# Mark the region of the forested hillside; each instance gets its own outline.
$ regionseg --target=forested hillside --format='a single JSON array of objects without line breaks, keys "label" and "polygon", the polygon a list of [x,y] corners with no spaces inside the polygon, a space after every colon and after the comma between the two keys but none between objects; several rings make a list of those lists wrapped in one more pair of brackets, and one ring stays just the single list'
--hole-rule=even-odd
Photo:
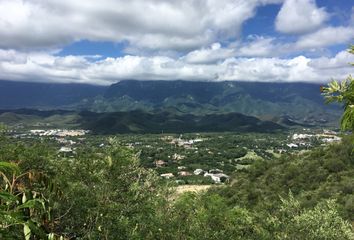
[{"label": "forested hillside", "polygon": [[273,211],[280,202],[279,196],[284,198],[291,192],[293,196],[297,198],[301,206],[306,208],[315,206],[319,202],[329,199],[335,199],[340,206],[339,210],[344,217],[349,220],[354,221],[354,180],[352,176],[354,175],[354,137],[350,136],[344,138],[343,143],[318,148],[310,152],[299,155],[290,155],[284,156],[277,160],[257,162],[248,172],[237,173],[236,180],[233,184],[224,188],[216,189],[220,194],[225,197],[230,205],[241,204],[242,206],[251,208],[257,211]]},{"label": "forested hillside", "polygon": [[[42,111],[30,109],[19,109],[15,110],[0,110],[0,123],[6,124],[17,129],[28,129],[42,127],[47,128],[83,128],[91,131],[95,134],[141,133],[175,133],[198,132],[222,132],[226,131],[245,132],[275,132],[285,129],[287,125],[283,126],[271,121],[263,121],[258,118],[237,113],[219,114],[210,114],[203,116],[188,114],[176,114],[165,111],[151,113],[138,110],[128,112],[98,113],[85,111],[81,112],[58,110]],[[292,126],[298,123],[291,122]]]}]

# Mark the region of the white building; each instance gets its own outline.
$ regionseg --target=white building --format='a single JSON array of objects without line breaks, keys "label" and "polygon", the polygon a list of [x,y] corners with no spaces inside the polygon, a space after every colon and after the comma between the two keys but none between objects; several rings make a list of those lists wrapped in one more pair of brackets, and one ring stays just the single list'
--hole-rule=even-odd
[{"label": "white building", "polygon": [[290,148],[298,148],[298,145],[293,143],[291,143],[286,145]]},{"label": "white building", "polygon": [[174,174],[172,173],[166,173],[159,175],[164,178],[169,179],[174,177]]},{"label": "white building", "polygon": [[221,173],[214,174],[210,173],[206,173],[205,172],[204,177],[211,177],[211,178],[215,183],[219,183],[227,181],[229,178],[229,176],[225,174]]},{"label": "white building", "polygon": [[193,173],[195,174],[193,175],[201,175],[205,173],[206,172],[202,169],[195,169]]}]

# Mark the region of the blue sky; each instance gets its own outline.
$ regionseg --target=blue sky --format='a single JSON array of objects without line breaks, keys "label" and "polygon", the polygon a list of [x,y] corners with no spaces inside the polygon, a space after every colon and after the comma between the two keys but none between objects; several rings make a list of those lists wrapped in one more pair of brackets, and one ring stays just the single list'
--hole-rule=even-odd
[{"label": "blue sky", "polygon": [[49,0],[45,1],[31,0],[1,0],[0,5],[0,79],[18,81],[61,82],[70,82],[108,85],[124,79],[155,80],[171,80],[178,79],[204,81],[251,81],[284,82],[300,81],[307,82],[327,82],[332,78],[343,78],[348,74],[353,72],[347,63],[354,61],[353,57],[345,51],[350,44],[354,44],[354,13],[353,2],[348,0],[184,0],[177,1],[161,0],[105,0],[99,1]]}]

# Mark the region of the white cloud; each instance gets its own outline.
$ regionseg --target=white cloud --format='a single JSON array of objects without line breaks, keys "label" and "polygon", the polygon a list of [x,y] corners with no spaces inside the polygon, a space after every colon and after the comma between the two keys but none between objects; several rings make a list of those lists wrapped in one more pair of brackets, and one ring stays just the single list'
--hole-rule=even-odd
[{"label": "white cloud", "polygon": [[175,1],[165,0],[87,0],[83,1],[61,0],[0,0],[0,48],[13,48],[20,49],[52,47],[62,46],[72,42],[81,40],[121,42],[126,41],[134,47],[138,48],[188,50],[206,46],[216,41],[222,41],[237,37],[240,32],[243,23],[254,16],[256,7],[264,4],[281,2],[281,0],[182,0]]},{"label": "white cloud", "polygon": [[188,63],[193,63],[200,64],[209,63],[209,64],[218,62],[223,61],[228,58],[235,57],[266,57],[279,56],[285,53],[289,52],[294,51],[289,44],[281,43],[276,42],[276,39],[272,37],[266,37],[254,35],[248,37],[248,41],[243,42],[239,41],[231,43],[227,46],[223,46],[219,43],[215,43],[206,48],[202,48],[188,53],[188,54],[182,58]]},{"label": "white cloud", "polygon": [[248,40],[243,42],[239,41],[231,43],[227,46],[223,46],[219,43],[215,43],[206,48],[202,48],[188,53],[183,59],[189,63],[214,63],[218,62],[223,61],[228,58],[235,57],[273,57],[280,56],[292,53],[301,51],[303,49],[295,49],[293,43],[286,43],[278,42],[276,38],[253,35],[247,37]]},{"label": "white cloud", "polygon": [[297,45],[295,47],[300,49],[317,48],[329,46],[331,45],[347,43],[353,40],[354,40],[354,27],[348,26],[350,27],[326,27],[319,30],[313,33],[307,34],[299,38],[295,45]]},{"label": "white cloud", "polygon": [[218,61],[223,60],[229,57],[231,57],[235,55],[235,51],[234,49],[226,48],[222,48],[221,44],[219,43],[214,43],[208,48],[204,48],[190,52],[184,58],[184,60],[188,63],[215,63]]},{"label": "white cloud", "polygon": [[[0,79],[23,81],[56,82],[69,82],[108,85],[121,80],[127,79],[150,80],[173,80],[177,79],[190,80],[221,81],[226,80],[271,82],[276,81],[290,82],[295,81],[318,82],[326,82],[333,78],[341,79],[353,71],[347,62],[354,62],[354,56],[346,52],[341,52],[332,58],[317,58],[313,59],[300,56],[291,59],[271,58],[228,58],[209,64],[186,62],[186,56],[174,58],[159,56],[150,57],[134,56],[128,56],[113,58],[98,59],[85,56],[71,56],[61,57],[39,52],[26,53],[10,50],[0,50]],[[214,49],[220,49],[218,45],[214,45]]]},{"label": "white cloud", "polygon": [[318,8],[316,5],[315,0],[285,0],[283,5],[276,18],[275,24],[276,28],[279,32],[293,34],[299,34],[309,32],[314,30],[318,28],[327,20],[329,16],[324,8]]},{"label": "white cloud", "polygon": [[237,51],[237,56],[250,57],[261,57],[276,56],[285,51],[285,45],[281,44],[275,42],[276,39],[272,37],[255,36],[251,36],[249,37],[250,41],[246,42],[241,45]]},{"label": "white cloud", "polygon": [[315,59],[311,61],[310,66],[317,69],[322,69],[327,70],[339,68],[343,68],[347,69],[349,63],[354,63],[354,57],[346,51],[342,51],[338,53],[337,53],[335,57],[331,58],[326,57],[322,57]]},{"label": "white cloud", "polygon": [[338,27],[325,27],[315,32],[303,35],[295,40],[287,41],[282,41],[274,37],[254,36],[249,36],[248,41],[238,42],[232,47],[236,49],[234,56],[247,57],[268,57],[285,56],[303,53],[309,54],[313,56],[330,55],[330,50],[325,47],[343,44],[350,44],[354,39],[354,26],[340,26]]},{"label": "white cloud", "polygon": [[220,79],[230,80],[249,81],[272,82],[290,82],[297,81],[304,82],[323,81],[327,81],[324,79],[319,79],[317,75],[313,73],[314,69],[310,68],[308,64],[311,60],[302,56],[300,56],[293,59],[265,58],[236,59],[226,61],[227,66],[226,70],[220,77]]}]

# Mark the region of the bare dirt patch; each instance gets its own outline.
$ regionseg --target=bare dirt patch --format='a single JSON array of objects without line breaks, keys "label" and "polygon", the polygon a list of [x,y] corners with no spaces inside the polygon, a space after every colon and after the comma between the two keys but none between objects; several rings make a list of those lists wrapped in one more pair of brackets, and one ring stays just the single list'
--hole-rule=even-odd
[{"label": "bare dirt patch", "polygon": [[176,187],[176,195],[178,195],[182,194],[186,192],[194,192],[199,193],[197,192],[205,191],[215,185],[184,185]]}]

